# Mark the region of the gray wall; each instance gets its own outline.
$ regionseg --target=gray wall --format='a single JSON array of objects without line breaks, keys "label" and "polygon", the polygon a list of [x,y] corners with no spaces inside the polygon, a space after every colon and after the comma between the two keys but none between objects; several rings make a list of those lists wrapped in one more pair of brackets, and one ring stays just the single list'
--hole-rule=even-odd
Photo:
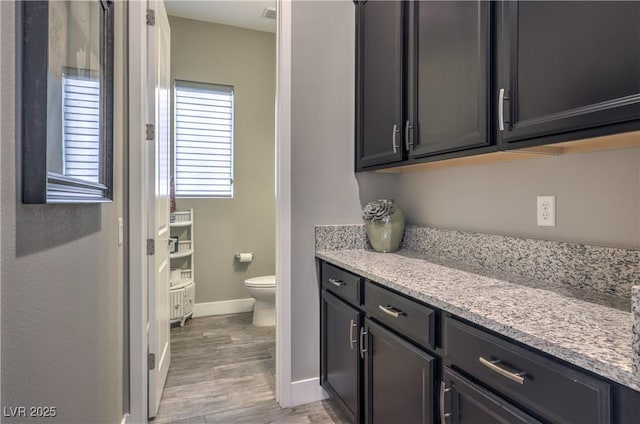
[{"label": "gray wall", "polygon": [[315,1],[293,2],[292,7],[292,86],[291,111],[292,174],[291,178],[292,250],[292,381],[318,377],[318,321],[318,296],[314,257],[314,226],[318,224],[333,224],[361,222],[361,201],[367,202],[381,195],[391,195],[395,176],[368,174],[356,177],[353,171],[354,143],[354,97],[355,35],[354,31],[355,9],[351,0],[332,1],[334,2]]},{"label": "gray wall", "polygon": [[[406,174],[397,177],[397,203],[404,208],[409,223],[444,228],[614,247],[640,249],[640,148],[628,148],[609,151],[571,154],[505,163],[454,168]],[[556,227],[537,227],[536,222],[536,195],[556,194]]]},{"label": "gray wall", "polygon": [[[20,199],[19,137],[15,114],[18,82],[15,67],[15,3],[0,2],[1,13],[0,86],[2,101],[0,144],[2,151],[2,201],[0,205],[2,217],[2,309],[2,406],[57,406],[57,417],[49,421],[67,423],[118,422],[122,419],[123,363],[123,305],[122,250],[117,243],[117,220],[122,214],[122,157],[123,139],[122,92],[116,95],[116,118],[115,173],[115,198],[113,203],[89,205],[22,205]],[[123,74],[122,3],[116,3],[116,87],[121,87]]]},{"label": "gray wall", "polygon": [[[250,297],[243,286],[244,279],[255,276],[275,274],[275,137],[274,133],[275,75],[275,34],[175,17],[170,17],[171,33],[171,78],[176,79],[231,85],[235,87],[234,158],[234,199],[177,199],[178,210],[194,208],[195,222],[195,259],[196,303],[220,301]],[[255,258],[251,264],[237,264],[234,260],[234,252],[254,252]]]}]

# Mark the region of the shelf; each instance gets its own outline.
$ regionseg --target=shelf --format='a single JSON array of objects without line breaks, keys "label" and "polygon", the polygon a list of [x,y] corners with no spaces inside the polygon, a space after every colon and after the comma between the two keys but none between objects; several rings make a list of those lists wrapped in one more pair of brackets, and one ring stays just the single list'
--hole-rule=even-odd
[{"label": "shelf", "polygon": [[[172,244],[172,247],[177,250],[169,254],[169,258],[173,261],[170,266],[170,274],[168,292],[170,305],[169,310],[170,324],[178,323],[183,326],[186,320],[193,316],[193,309],[195,302],[194,255],[195,250],[192,238],[194,234],[194,221],[193,208],[186,211],[176,211],[171,214],[170,231],[171,239],[175,240],[177,235],[177,246]],[[183,240],[189,236],[190,240]]]},{"label": "shelf", "polygon": [[181,227],[187,227],[192,225],[192,221],[179,221],[181,222],[176,222],[170,223],[170,227],[172,228]]},{"label": "shelf", "polygon": [[191,250],[173,253],[172,253],[169,255],[170,259],[171,259],[181,258],[190,256],[193,254],[193,250],[191,249],[189,249]]},{"label": "shelf", "polygon": [[178,284],[171,286],[170,286],[169,290],[171,291],[178,290],[182,289],[194,283],[194,281],[192,278],[191,280],[187,280],[183,281]]}]

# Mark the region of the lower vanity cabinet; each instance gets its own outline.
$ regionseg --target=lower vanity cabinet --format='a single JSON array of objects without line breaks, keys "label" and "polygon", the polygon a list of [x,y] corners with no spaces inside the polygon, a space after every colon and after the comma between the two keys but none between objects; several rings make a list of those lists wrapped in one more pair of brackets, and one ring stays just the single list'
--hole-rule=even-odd
[{"label": "lower vanity cabinet", "polygon": [[359,423],[361,419],[361,358],[359,350],[359,338],[363,313],[346,303],[326,290],[323,289],[321,299],[321,384],[342,407],[345,412],[349,415],[353,423]]},{"label": "lower vanity cabinet", "polygon": [[440,397],[441,406],[440,413],[440,422],[450,424],[507,423],[511,424],[522,423],[540,423],[540,422],[487,390],[471,382],[461,375],[447,367],[444,368],[444,380],[441,384]]},{"label": "lower vanity cabinet", "polygon": [[363,283],[357,276],[327,263],[321,263],[320,345],[321,349],[320,382],[322,386],[349,417],[352,423],[401,424],[435,424],[438,362],[436,358],[418,346],[431,344],[435,337],[434,311],[424,306],[370,282]]},{"label": "lower vanity cabinet", "polygon": [[473,323],[324,262],[321,269],[321,384],[349,415],[352,423],[383,424],[482,424],[497,423],[628,424],[640,422],[640,393],[591,373]]},{"label": "lower vanity cabinet", "polygon": [[366,318],[364,330],[365,340],[362,349],[365,366],[364,390],[365,394],[365,422],[369,424],[398,423],[434,424],[434,375],[436,368],[436,359],[408,342]]}]

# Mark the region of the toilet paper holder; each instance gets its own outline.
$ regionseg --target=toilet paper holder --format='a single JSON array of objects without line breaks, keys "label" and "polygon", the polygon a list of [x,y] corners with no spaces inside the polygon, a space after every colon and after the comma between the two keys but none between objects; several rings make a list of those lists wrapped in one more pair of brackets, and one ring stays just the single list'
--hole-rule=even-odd
[{"label": "toilet paper holder", "polygon": [[255,258],[255,254],[253,253],[235,253],[234,258],[239,261],[242,261],[242,257],[245,255],[250,255],[250,259],[251,261]]}]

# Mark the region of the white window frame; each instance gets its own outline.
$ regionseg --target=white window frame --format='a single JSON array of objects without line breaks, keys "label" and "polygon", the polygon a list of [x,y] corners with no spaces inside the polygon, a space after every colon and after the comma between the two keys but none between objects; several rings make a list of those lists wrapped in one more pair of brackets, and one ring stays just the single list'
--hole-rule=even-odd
[{"label": "white window frame", "polygon": [[[174,114],[173,139],[173,170],[175,193],[176,198],[197,198],[234,199],[234,156],[235,138],[234,131],[235,111],[234,90],[233,86],[179,80],[174,80],[173,87],[173,110]],[[181,97],[181,92],[191,92],[203,95],[214,93],[218,95],[226,95],[230,104],[228,112],[220,111],[218,106],[198,105],[205,113],[207,108],[213,107],[223,115],[231,115],[226,124],[226,118],[210,117],[211,123],[199,122],[200,125],[207,125],[211,128],[204,131],[210,133],[203,135],[191,134],[194,139],[184,140],[185,134],[179,134],[181,128],[179,104]],[[214,190],[203,185],[201,190],[193,189],[199,184],[191,185],[180,183],[181,176],[188,172],[199,175],[192,175],[192,180],[201,179],[204,173],[219,174],[211,179],[221,184],[222,190]],[[193,165],[191,170],[188,165],[181,166],[180,162],[187,160],[196,160],[183,156],[201,154],[208,156],[204,160],[221,163],[228,162],[228,166],[219,166],[221,172],[214,173],[213,165]],[[226,131],[220,130],[221,136],[216,134],[218,126],[222,127],[229,126],[228,136],[221,135]],[[222,185],[227,176],[221,178],[220,174],[228,174],[228,185]],[[203,140],[198,140],[207,137],[214,137],[219,141]],[[218,151],[228,150],[228,155],[215,153],[216,149]],[[191,146],[180,146],[188,142]],[[202,143],[202,146],[193,146],[198,143]],[[189,148],[198,150],[189,152]]]}]

